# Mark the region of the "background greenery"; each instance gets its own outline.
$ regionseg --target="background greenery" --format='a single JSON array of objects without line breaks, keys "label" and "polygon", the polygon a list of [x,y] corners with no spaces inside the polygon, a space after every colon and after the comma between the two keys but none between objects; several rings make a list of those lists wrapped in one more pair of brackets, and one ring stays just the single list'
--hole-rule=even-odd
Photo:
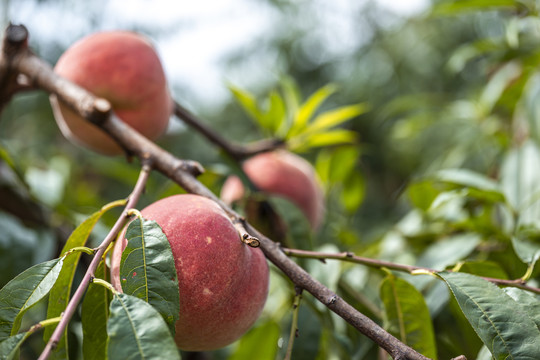
[{"label": "background greenery", "polygon": [[[327,191],[327,218],[319,233],[309,235],[304,218],[285,202],[272,198],[278,211],[286,211],[291,237],[298,248],[331,251],[349,250],[364,256],[439,269],[461,264],[464,272],[509,279],[521,278],[530,268],[532,284],[538,286],[538,271],[532,267],[540,254],[540,128],[538,100],[540,93],[540,22],[537,1],[434,1],[425,12],[406,18],[389,12],[375,2],[364,2],[349,12],[337,12],[351,27],[347,43],[320,30],[328,20],[324,2],[270,0],[263,2],[277,20],[251,44],[235,50],[219,63],[224,74],[242,74],[246,79],[233,84],[258,99],[264,109],[273,90],[285,97],[288,87],[295,85],[304,99],[330,82],[338,88],[322,105],[320,112],[351,104],[366,104],[370,109],[341,126],[358,134],[353,144],[306,149],[300,154],[315,165]],[[54,258],[76,224],[108,202],[127,196],[140,169],[123,158],[106,158],[72,146],[58,132],[45,92],[18,94],[0,116],[0,287],[30,265]],[[462,354],[470,359],[487,357],[481,343],[443,283],[419,277],[389,275],[384,271],[333,261],[299,260],[312,274],[374,320],[393,330],[384,287],[404,278],[423,294],[432,320],[435,338],[431,356],[446,359]],[[378,350],[375,345],[305,294],[300,312],[300,337],[296,340],[293,359],[374,359]],[[272,275],[271,297],[257,326],[234,345],[211,355],[216,358],[244,359],[256,349],[261,358],[282,357],[289,333],[293,287],[276,270]],[[261,138],[269,134],[252,121],[232,95],[221,101],[193,96],[182,83],[171,83],[175,98],[231,140],[245,142]],[[218,194],[225,177],[233,170],[214,146],[175,120],[177,125],[158,143],[181,158],[199,160],[208,171],[201,179]],[[140,206],[182,190],[154,172]],[[53,64],[65,48],[62,41],[39,34],[30,46]],[[150,22],[124,24],[124,28],[142,31],[159,41],[168,30]],[[91,237],[96,245],[119,213],[107,212]],[[63,6],[68,11],[84,11],[65,1],[35,1],[36,16],[50,6]],[[89,5],[87,33],[103,28],[97,5]],[[36,334],[22,351],[23,358],[34,358],[42,345]],[[37,308],[24,317],[28,326],[43,318],[44,307]],[[80,337],[80,322],[76,319],[70,328],[74,345]],[[186,56],[196,58],[197,48],[186,50]]]}]

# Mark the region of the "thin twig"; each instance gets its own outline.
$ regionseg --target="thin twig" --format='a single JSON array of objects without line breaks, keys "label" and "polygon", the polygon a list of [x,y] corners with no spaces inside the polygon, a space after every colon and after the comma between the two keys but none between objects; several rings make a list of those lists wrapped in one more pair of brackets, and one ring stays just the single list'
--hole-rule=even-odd
[{"label": "thin twig", "polygon": [[298,337],[298,318],[300,306],[300,303],[302,295],[302,289],[298,287],[295,287],[295,292],[296,292],[293,304],[293,316],[292,320],[290,333],[289,340],[286,353],[284,360],[290,360],[292,355],[292,351],[294,342],[296,337]]},{"label": "thin twig", "polygon": [[[439,272],[439,270],[423,267],[393,263],[388,261],[374,259],[357,256],[350,252],[331,253],[285,248],[281,249],[286,255],[301,258],[307,258],[324,260],[328,259],[332,259],[356,263],[380,269],[385,268],[398,271],[405,272],[412,274],[435,274]],[[520,279],[512,280],[500,279],[488,277],[481,277],[484,279],[498,285],[514,287],[540,294],[540,289],[535,287],[529,286]]]},{"label": "thin twig", "polygon": [[255,248],[260,246],[260,240],[255,237],[250,235],[245,228],[245,219],[241,218],[237,218],[233,217],[232,222],[235,227],[239,233],[241,237],[242,242],[243,242],[250,246]]},{"label": "thin twig", "polygon": [[237,161],[241,161],[247,158],[263,152],[269,151],[284,147],[285,143],[282,139],[268,139],[262,140],[245,145],[241,145],[230,142],[223,137],[221,135],[179,104],[175,102],[174,114],[191,127],[195,129],[213,143],[219,147],[233,159]]},{"label": "thin twig", "polygon": [[151,170],[150,165],[143,165],[136,184],[131,194],[129,195],[127,203],[122,213],[102,243],[98,247],[96,252],[81,282],[69,302],[64,312],[60,321],[40,356],[38,360],[44,360],[48,358],[60,340],[65,330],[84,294],[88,286],[93,280],[95,271],[101,261],[105,251],[126,223],[128,218],[128,211],[135,206],[143,191]]}]

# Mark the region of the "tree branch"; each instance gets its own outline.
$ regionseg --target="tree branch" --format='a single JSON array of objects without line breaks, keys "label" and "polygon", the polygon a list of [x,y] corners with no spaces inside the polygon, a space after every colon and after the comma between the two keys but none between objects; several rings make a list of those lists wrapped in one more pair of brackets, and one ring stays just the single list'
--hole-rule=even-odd
[{"label": "tree branch", "polygon": [[[125,149],[132,155],[136,156],[143,162],[150,161],[155,169],[172,179],[190,193],[201,195],[216,201],[235,222],[243,219],[194,177],[203,170],[197,162],[189,162],[178,159],[141,135],[116,117],[111,111],[110,105],[106,100],[95,97],[90,93],[70,82],[55,75],[50,66],[37,57],[29,53],[25,46],[21,46],[13,56],[7,74],[13,71],[26,75],[34,85],[56,95],[69,106],[93,123],[99,126],[111,135]],[[252,235],[260,239],[260,246],[266,257],[285,273],[298,287],[307,291],[350,324],[382,347],[395,359],[424,360],[428,359],[400,341],[342,299],[311,276],[283,253],[280,246],[263,235],[246,222],[246,230]],[[95,256],[83,281],[88,283],[95,268],[104,250],[100,245],[100,250]],[[117,231],[126,220],[124,214],[112,230]],[[72,314],[76,307],[74,299],[66,312]],[[58,325],[54,338],[57,342],[62,331]],[[53,338],[47,345],[46,351],[50,351],[54,344]],[[84,291],[79,290],[74,295],[79,301]],[[106,241],[112,241],[112,236],[108,236]]]},{"label": "tree branch", "polygon": [[10,24],[5,32],[0,52],[1,56],[0,57],[0,112],[15,93],[26,88],[25,84],[19,81],[17,72],[12,70],[13,66],[12,62],[15,54],[22,49],[27,50],[28,31],[24,25],[15,26]]},{"label": "tree branch", "polygon": [[[430,273],[435,274],[440,271],[431,268],[408,265],[398,264],[382,260],[368,258],[357,256],[350,252],[334,253],[328,253],[304,250],[286,248],[282,248],[282,250],[286,255],[301,258],[307,258],[324,260],[328,259],[332,259],[356,263],[380,269],[383,268],[409,273],[414,275],[416,273]],[[521,279],[511,280],[502,279],[487,277],[482,277],[482,278],[495,284],[504,286],[515,287],[535,293],[540,294],[540,288],[529,286]]]},{"label": "tree branch", "polygon": [[174,112],[176,116],[182,120],[191,127],[195,129],[213,143],[219,147],[233,159],[237,161],[241,161],[247,158],[263,152],[274,150],[285,146],[284,140],[278,139],[267,139],[259,141],[246,145],[241,145],[229,142],[213,129],[207,125],[186,109],[176,102],[175,103]]}]

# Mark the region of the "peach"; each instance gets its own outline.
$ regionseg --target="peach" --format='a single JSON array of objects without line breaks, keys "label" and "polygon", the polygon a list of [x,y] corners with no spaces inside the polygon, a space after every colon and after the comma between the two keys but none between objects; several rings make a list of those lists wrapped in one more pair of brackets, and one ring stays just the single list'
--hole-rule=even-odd
[{"label": "peach", "polygon": [[[176,331],[175,342],[180,349],[191,351],[202,351],[218,349],[233,342],[244,334],[258,318],[264,306],[267,297],[269,280],[268,267],[265,257],[260,249],[250,247],[242,242],[239,233],[223,210],[214,202],[201,196],[182,194],[162,199],[150,205],[141,211],[144,218],[156,221],[161,227],[170,242],[178,276],[180,299],[180,314],[175,326]],[[114,285],[118,288],[121,253],[127,244],[125,239],[116,243],[111,262]]]},{"label": "peach", "polygon": [[[159,57],[149,40],[139,34],[123,31],[98,32],[74,43],[59,59],[55,67],[55,72],[98,96],[107,99],[111,104],[117,116],[149,139],[154,140],[165,132],[173,109],[173,103],[168,89],[165,75]],[[111,155],[122,154],[122,149],[103,130],[85,120],[52,95],[51,100],[54,115],[59,127],[66,138],[77,144],[84,146],[102,154]]]},{"label": "peach", "polygon": [[[317,229],[322,222],[325,213],[323,191],[313,168],[309,162],[299,156],[284,150],[279,150],[271,152],[263,153],[250,158],[243,163],[244,172],[258,190],[268,194],[278,195],[287,199],[296,205],[305,215],[313,229]],[[223,201],[230,204],[244,197],[244,188],[239,178],[234,175],[227,179],[222,188],[220,195]]]}]

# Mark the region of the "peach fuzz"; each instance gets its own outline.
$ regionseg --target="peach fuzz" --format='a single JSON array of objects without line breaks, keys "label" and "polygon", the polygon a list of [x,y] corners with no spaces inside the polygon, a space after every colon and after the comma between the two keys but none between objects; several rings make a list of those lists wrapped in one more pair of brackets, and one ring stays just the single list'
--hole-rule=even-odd
[{"label": "peach fuzz", "polygon": [[[184,194],[172,196],[155,202],[141,211],[143,218],[156,221],[161,227],[170,242],[175,261],[179,284],[180,304],[179,320],[175,324],[176,333],[175,342],[180,349],[191,351],[204,351],[217,349],[228,345],[238,339],[252,326],[259,316],[267,298],[269,279],[268,266],[261,249],[249,247],[241,241],[239,233],[223,210],[214,202],[201,196]],[[116,243],[111,262],[114,285],[118,288],[121,254],[127,242],[125,239]]]},{"label": "peach fuzz", "polygon": [[[173,103],[168,89],[165,75],[159,57],[149,40],[141,35],[125,31],[97,32],[76,42],[60,57],[55,67],[55,73],[75,83],[99,97],[107,99],[118,117],[143,135],[152,140],[156,139],[166,131],[173,107]],[[110,155],[122,154],[122,150],[109,135],[99,128],[85,120],[52,95],[51,100],[54,116],[64,136],[73,142],[103,154]]]},{"label": "peach fuzz", "polygon": [[[277,150],[270,152],[259,154],[248,159],[243,163],[242,167],[247,176],[257,189],[265,193],[280,196],[287,199],[296,205],[305,215],[313,229],[317,229],[322,223],[325,211],[323,191],[314,169],[309,162],[299,156],[284,150]],[[244,195],[245,190],[239,178],[234,175],[227,179],[222,188],[220,196],[225,203],[230,204],[241,199]]]}]

